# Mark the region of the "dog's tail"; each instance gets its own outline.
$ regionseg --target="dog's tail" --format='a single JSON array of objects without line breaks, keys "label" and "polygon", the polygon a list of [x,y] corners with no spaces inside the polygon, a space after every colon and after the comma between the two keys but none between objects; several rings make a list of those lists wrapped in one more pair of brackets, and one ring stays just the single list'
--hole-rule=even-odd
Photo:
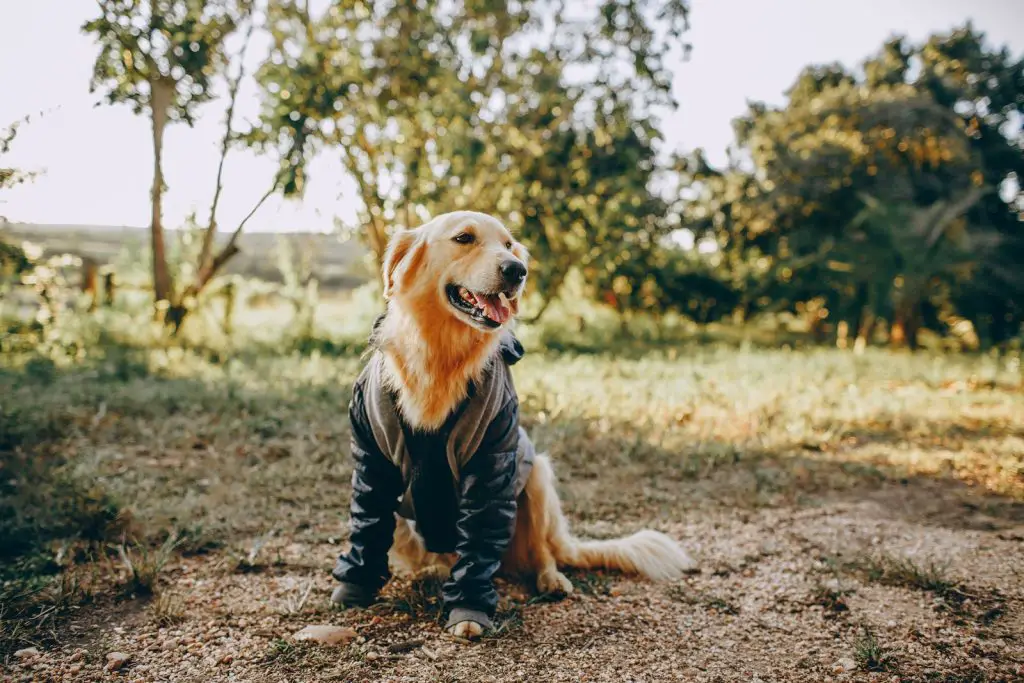
[{"label": "dog's tail", "polygon": [[606,569],[641,575],[649,579],[659,581],[669,581],[677,579],[695,568],[696,563],[677,542],[666,535],[652,530],[643,530],[623,538],[607,540],[582,540],[572,536],[561,507],[555,487],[555,478],[548,456],[539,453],[535,461],[533,475],[542,479],[538,483],[545,491],[541,504],[542,509],[536,510],[533,514],[542,514],[548,518],[548,543],[557,564],[580,569]]},{"label": "dog's tail", "polygon": [[605,540],[580,540],[570,536],[559,539],[555,546],[555,557],[558,564],[581,569],[607,569],[637,574],[656,581],[669,581],[677,579],[695,567],[694,561],[674,540],[662,533],[651,530],[642,530],[624,538]]}]

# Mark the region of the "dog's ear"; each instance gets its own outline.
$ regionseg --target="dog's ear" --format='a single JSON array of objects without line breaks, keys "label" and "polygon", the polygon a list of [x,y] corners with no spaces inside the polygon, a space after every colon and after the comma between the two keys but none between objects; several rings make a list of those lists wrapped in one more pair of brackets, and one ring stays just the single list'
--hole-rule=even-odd
[{"label": "dog's ear", "polygon": [[[403,230],[396,233],[391,237],[385,254],[382,271],[383,285],[383,294],[386,300],[393,294],[400,277],[413,270],[415,265],[413,261],[418,261],[418,254],[411,253],[415,247],[421,247],[420,231],[415,230]],[[417,248],[416,253],[422,250]]]}]

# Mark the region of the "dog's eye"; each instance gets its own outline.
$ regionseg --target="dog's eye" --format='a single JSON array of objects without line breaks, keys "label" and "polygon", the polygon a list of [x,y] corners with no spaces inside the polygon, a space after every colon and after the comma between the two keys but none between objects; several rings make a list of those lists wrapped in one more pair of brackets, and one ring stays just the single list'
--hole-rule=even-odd
[{"label": "dog's eye", "polygon": [[465,233],[460,233],[453,238],[456,243],[463,244],[470,244],[474,242],[475,238],[473,234],[463,232]]},{"label": "dog's eye", "polygon": [[512,246],[512,242],[510,241],[509,241],[505,243],[506,249],[511,250]]}]

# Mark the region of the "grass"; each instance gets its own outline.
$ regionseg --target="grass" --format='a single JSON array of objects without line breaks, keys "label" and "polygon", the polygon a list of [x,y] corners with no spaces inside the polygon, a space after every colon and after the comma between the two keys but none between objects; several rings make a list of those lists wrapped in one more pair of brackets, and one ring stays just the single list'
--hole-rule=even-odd
[{"label": "grass", "polygon": [[407,615],[412,619],[438,622],[442,621],[442,590],[443,580],[435,577],[426,577],[399,584],[390,584],[384,596],[386,601],[375,606],[374,610],[394,612]]},{"label": "grass", "polygon": [[871,630],[865,626],[855,642],[854,649],[855,661],[860,668],[869,672],[885,672],[895,670],[896,666],[894,658],[880,644]]},{"label": "grass", "polygon": [[162,627],[169,627],[184,622],[186,618],[185,608],[184,603],[180,596],[170,592],[160,592],[154,601],[152,607],[153,615],[157,623]]},{"label": "grass", "polygon": [[[0,577],[4,583],[3,653],[30,642],[97,591],[103,595],[156,593],[155,617],[171,624],[179,611],[160,590],[161,576],[181,558],[208,557],[226,573],[269,573],[285,566],[280,554],[287,542],[337,543],[349,488],[347,401],[361,361],[349,345],[276,348],[270,343],[231,346],[132,344],[97,332],[75,357],[6,352],[0,364]],[[830,349],[772,350],[666,341],[641,352],[631,346],[594,353],[537,350],[548,331],[524,329],[529,354],[515,369],[523,420],[537,445],[552,456],[577,533],[594,538],[608,533],[607,519],[626,530],[677,517],[679,509],[755,509],[783,505],[812,506],[831,496],[916,479],[973,487],[995,508],[1024,500],[1024,398],[1018,370],[999,358],[892,353],[874,349],[859,357]],[[954,605],[964,589],[937,568],[888,557],[862,567],[871,580],[930,591]],[[437,587],[424,582],[395,594],[392,608],[415,619],[438,619]],[[572,574],[582,596],[610,596],[612,578],[593,572]],[[835,614],[848,607],[842,592],[821,589],[811,599]],[[736,613],[730,597],[713,594],[703,604],[716,613]],[[513,604],[503,624],[513,632],[522,617]],[[993,602],[983,612],[992,621],[1002,608]],[[76,589],[63,582],[87,575]]]},{"label": "grass", "polygon": [[117,546],[117,552],[124,569],[124,576],[122,580],[122,588],[125,594],[132,596],[150,596],[156,592],[158,581],[167,564],[171,559],[178,544],[178,536],[169,536],[161,545],[154,550],[149,549],[144,545],[136,544],[130,547],[124,543]]},{"label": "grass", "polygon": [[932,562],[918,563],[909,558],[898,557],[885,552],[856,562],[851,566],[861,572],[867,580],[885,585],[929,592],[938,598],[937,609],[950,612],[958,618],[970,618],[982,625],[988,625],[1000,618],[1005,612],[1005,600],[998,591],[973,589],[962,582],[951,577],[946,566]]},{"label": "grass", "polygon": [[954,592],[956,583],[948,577],[947,567],[935,563],[919,564],[908,558],[902,558],[883,553],[862,561],[861,566],[868,580],[892,586],[898,586],[933,592],[942,597]]}]

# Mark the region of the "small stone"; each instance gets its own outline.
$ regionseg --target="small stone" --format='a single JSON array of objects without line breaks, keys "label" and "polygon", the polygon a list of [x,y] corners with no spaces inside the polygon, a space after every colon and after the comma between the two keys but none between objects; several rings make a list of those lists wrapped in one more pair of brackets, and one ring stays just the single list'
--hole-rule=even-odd
[{"label": "small stone", "polygon": [[856,664],[852,658],[846,657],[840,659],[833,665],[832,670],[833,673],[849,673],[854,671],[856,667]]},{"label": "small stone", "polygon": [[226,665],[230,664],[233,660],[233,655],[229,654],[225,654],[224,656],[219,659],[218,663],[222,665]]},{"label": "small stone", "polygon": [[72,674],[77,674],[83,669],[82,664],[77,663],[72,665],[68,668],[68,672]]},{"label": "small stone", "polygon": [[375,651],[370,651],[365,654],[365,659],[369,661],[377,660],[379,657],[378,653],[374,652]]},{"label": "small stone", "polygon": [[15,659],[24,659],[38,656],[41,652],[35,647],[30,647],[17,650],[14,654]]},{"label": "small stone", "polygon": [[293,640],[300,641],[312,641],[327,645],[336,645],[342,643],[346,643],[356,638],[358,634],[352,628],[329,625],[309,625],[292,635]]},{"label": "small stone", "polygon": [[111,652],[106,655],[106,669],[110,671],[115,671],[121,669],[130,659],[130,655],[120,652]]}]

